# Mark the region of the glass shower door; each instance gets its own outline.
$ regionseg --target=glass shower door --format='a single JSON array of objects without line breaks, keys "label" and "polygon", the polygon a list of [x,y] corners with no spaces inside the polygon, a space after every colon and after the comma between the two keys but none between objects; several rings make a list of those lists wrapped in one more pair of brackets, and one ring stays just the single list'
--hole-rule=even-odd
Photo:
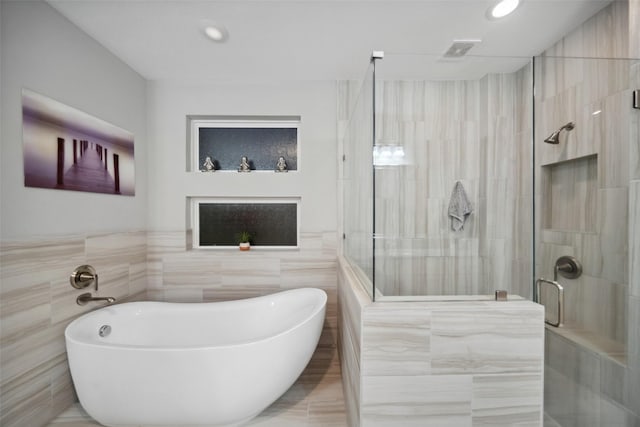
[{"label": "glass shower door", "polygon": [[[557,281],[564,291],[564,327],[546,326],[545,404],[546,418],[549,426],[633,426],[640,422],[640,336],[638,325],[640,306],[637,285],[640,281],[640,266],[632,254],[640,249],[638,234],[631,238],[640,218],[636,208],[640,186],[638,112],[631,107],[632,91],[640,81],[637,63],[624,59],[571,58],[542,56],[535,58],[536,93],[535,102],[535,184],[536,214],[535,277],[553,278],[555,265],[560,257],[574,257],[582,266],[582,274],[574,278],[558,275]],[[557,292],[548,288],[540,297],[550,323],[557,322]]]}]

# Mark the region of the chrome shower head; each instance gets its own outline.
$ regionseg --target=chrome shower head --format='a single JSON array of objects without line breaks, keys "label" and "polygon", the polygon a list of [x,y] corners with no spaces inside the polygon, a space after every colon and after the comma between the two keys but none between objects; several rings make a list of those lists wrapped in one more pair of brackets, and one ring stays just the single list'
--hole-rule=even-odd
[{"label": "chrome shower head", "polygon": [[558,130],[559,131],[554,131],[551,135],[544,140],[545,143],[554,144],[559,144],[559,139],[560,131]]},{"label": "chrome shower head", "polygon": [[573,122],[569,122],[556,131],[555,131],[548,137],[543,141],[546,143],[555,144],[559,144],[560,140],[559,139],[561,131],[564,130],[570,131],[574,129],[575,125],[575,123]]}]

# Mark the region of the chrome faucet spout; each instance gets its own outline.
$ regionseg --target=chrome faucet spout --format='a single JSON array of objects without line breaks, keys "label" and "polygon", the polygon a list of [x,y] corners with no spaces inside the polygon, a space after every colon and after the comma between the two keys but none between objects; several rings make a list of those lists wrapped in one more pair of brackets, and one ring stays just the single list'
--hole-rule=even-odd
[{"label": "chrome faucet spout", "polygon": [[113,297],[94,297],[89,293],[84,293],[77,297],[76,301],[78,305],[85,305],[90,302],[93,301],[105,301],[108,303],[106,304],[111,304],[115,302],[117,300]]}]

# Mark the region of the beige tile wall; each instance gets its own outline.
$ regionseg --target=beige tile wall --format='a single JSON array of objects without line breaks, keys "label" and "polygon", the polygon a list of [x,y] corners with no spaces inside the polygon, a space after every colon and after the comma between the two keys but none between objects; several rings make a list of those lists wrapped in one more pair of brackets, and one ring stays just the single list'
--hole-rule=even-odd
[{"label": "beige tile wall", "polygon": [[[457,81],[435,81],[417,80],[378,81],[376,88],[376,137],[379,144],[394,142],[404,147],[407,164],[400,167],[376,168],[375,210],[376,230],[383,238],[376,239],[376,286],[386,296],[486,294],[500,288],[527,297],[531,297],[532,195],[531,174],[520,173],[531,169],[531,67],[526,66],[519,71],[509,74],[490,74],[479,80]],[[474,208],[462,232],[452,232],[447,210],[453,186],[458,179],[462,182]],[[341,82],[338,86],[339,127],[348,129],[347,105],[353,104],[354,88],[361,88],[358,82]],[[354,236],[348,235],[345,243],[348,254],[364,268],[371,268],[371,243],[358,241],[364,254],[352,249]],[[372,204],[364,199],[357,205],[345,201],[349,212],[344,228],[352,230],[351,217],[359,219],[362,225],[374,216],[365,210]],[[347,192],[352,186],[351,180],[371,183],[371,167],[360,169],[345,164],[343,182]],[[363,130],[346,132],[345,154],[354,145],[363,145],[370,150],[371,136]],[[360,117],[356,106],[354,120],[367,130],[367,116]],[[367,81],[358,105],[368,100],[369,82]],[[372,193],[365,188],[357,193],[357,197]],[[392,55],[382,61],[394,62]],[[366,152],[357,158],[366,158]]]},{"label": "beige tile wall", "polygon": [[[327,308],[324,329],[314,356],[297,383],[296,393],[301,394],[301,400],[319,386],[326,375],[340,378],[340,366],[337,350],[338,329],[337,312],[337,240],[335,232],[302,232],[300,238],[300,248],[296,250],[267,250],[254,247],[249,252],[242,252],[237,249],[215,249],[187,250],[188,232],[177,231],[173,232],[148,232],[148,297],[154,300],[178,302],[208,302],[243,299],[295,288],[313,287],[325,290],[328,295]],[[332,385],[340,383],[333,380]]]},{"label": "beige tile wall", "polygon": [[[567,58],[552,58],[557,55],[611,58],[626,58],[628,53],[629,16],[627,3],[617,0],[545,52],[539,60],[536,75],[540,77],[540,94],[536,103],[536,135],[536,158],[542,181],[537,188],[541,203],[537,207],[539,216],[544,217],[537,249],[536,277],[552,277],[556,258],[561,255],[574,255],[584,264],[584,275],[576,280],[559,280],[567,287],[566,310],[566,323],[568,327],[596,334],[625,345],[627,338],[627,315],[629,288],[629,187],[632,163],[628,160],[636,143],[632,139],[632,111],[629,107],[631,62],[626,60]],[[563,135],[559,145],[544,144],[541,139],[570,120],[577,124],[574,130]],[[557,176],[555,181],[547,176]],[[599,109],[601,114],[592,115]]]},{"label": "beige tile wall", "polygon": [[[536,275],[551,276],[554,259],[561,254],[575,255],[584,265],[583,277],[576,280],[563,280],[568,328],[564,330],[550,330],[547,337],[547,359],[546,378],[548,397],[546,408],[549,415],[564,426],[614,425],[633,426],[640,422],[640,339],[637,328],[640,309],[638,294],[640,236],[637,231],[640,218],[638,185],[640,176],[640,111],[630,109],[631,89],[640,89],[640,26],[640,1],[631,0],[614,2],[545,52],[544,56],[558,56],[616,58],[637,58],[632,60],[542,59],[536,75],[542,77],[540,88],[542,101],[536,108],[536,118],[541,119],[535,133],[542,136],[570,120],[575,120],[577,126],[559,146],[551,147],[536,140],[538,165],[547,164],[571,165],[573,159],[593,154],[597,162],[597,183],[590,197],[595,198],[597,207],[592,229],[585,232],[562,229],[542,229],[537,247]],[[591,113],[598,109],[604,111],[595,117]],[[537,201],[544,201],[544,195],[538,194]]]},{"label": "beige tile wall", "polygon": [[145,232],[125,232],[84,236],[73,236],[25,241],[3,241],[0,246],[0,380],[1,408],[0,425],[7,427],[43,426],[74,402],[75,396],[67,363],[63,329],[76,317],[97,307],[99,302],[80,307],[75,301],[76,297],[86,291],[73,288],[69,282],[69,275],[79,265],[92,264],[99,275],[99,296],[112,296],[121,301],[144,297],[146,290],[146,268],[147,246]]},{"label": "beige tile wall", "polygon": [[[188,251],[186,232],[131,232],[2,243],[0,251],[1,278],[0,293],[0,315],[2,426],[43,426],[74,402],[75,398],[65,353],[64,330],[68,323],[80,315],[100,305],[96,303],[83,307],[76,305],[75,299],[82,291],[71,288],[68,277],[75,267],[87,263],[96,267],[100,280],[98,296],[114,296],[119,302],[134,299],[201,302],[246,298],[299,287],[317,287],[325,290],[329,296],[324,330],[316,353],[292,392],[303,399],[320,386],[328,396],[322,401],[328,401],[332,390],[324,390],[323,384],[340,385],[340,367],[337,355],[337,292],[336,233],[302,233],[300,250],[293,251],[261,251],[255,248],[248,253],[233,250],[213,251]],[[336,377],[327,383],[327,376]]]},{"label": "beige tile wall", "polygon": [[521,299],[504,302],[486,301],[371,303],[364,293],[358,277],[347,263],[341,258],[339,276],[339,319],[342,327],[340,345],[343,373],[343,384],[350,426],[383,426],[394,425],[413,426],[436,425],[440,426],[519,425],[542,426],[544,334],[542,306]]},{"label": "beige tile wall", "polygon": [[[360,416],[362,380],[361,365],[362,330],[362,307],[369,303],[370,298],[363,288],[350,288],[338,285],[338,300],[339,338],[338,345],[343,376],[343,388],[346,409],[349,426],[360,426]],[[358,282],[351,268],[342,267],[338,271],[338,284]]]}]

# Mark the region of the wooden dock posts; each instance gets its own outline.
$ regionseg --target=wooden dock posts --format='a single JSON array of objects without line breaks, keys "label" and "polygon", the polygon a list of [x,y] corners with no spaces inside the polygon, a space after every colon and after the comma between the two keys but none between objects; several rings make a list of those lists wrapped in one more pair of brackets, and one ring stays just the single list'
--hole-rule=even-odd
[{"label": "wooden dock posts", "polygon": [[120,189],[119,168],[119,155],[114,153],[113,156],[114,174],[115,188],[115,192],[116,194],[120,194]]},{"label": "wooden dock posts", "polygon": [[[65,139],[57,136],[56,188],[73,189],[84,191],[91,191],[96,189],[92,185],[91,180],[93,180],[94,184],[98,183],[96,175],[89,172],[91,170],[95,171],[104,170],[103,178],[98,179],[103,182],[98,184],[98,188],[111,181],[108,171],[108,152],[107,147],[84,140],[73,139],[73,164],[67,173],[72,179],[65,188]],[[120,194],[120,174],[119,155],[112,152],[113,160],[113,172],[112,191],[116,194]],[[102,190],[97,192],[108,192]]]},{"label": "wooden dock posts", "polygon": [[65,142],[64,138],[57,138],[57,186],[64,186],[64,160],[65,146]]}]

